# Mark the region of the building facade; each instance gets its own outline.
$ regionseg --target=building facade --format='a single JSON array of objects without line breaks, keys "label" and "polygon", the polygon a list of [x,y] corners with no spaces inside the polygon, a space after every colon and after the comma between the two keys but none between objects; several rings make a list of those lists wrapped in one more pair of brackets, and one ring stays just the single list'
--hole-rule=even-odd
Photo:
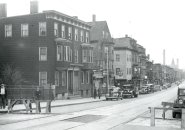
[{"label": "building facade", "polygon": [[101,88],[103,92],[103,93],[107,93],[110,86],[114,85],[114,73],[113,69],[114,55],[114,44],[112,39],[111,34],[109,30],[108,25],[106,21],[96,21],[96,17],[94,14],[92,22],[88,22],[92,27],[90,31],[91,41],[90,39],[90,44],[93,46],[94,50],[94,68],[93,66],[94,71],[93,80],[94,84],[94,88]]},{"label": "building facade", "polygon": [[41,13],[38,13],[36,8],[32,5],[30,10],[31,14],[11,17],[1,17],[0,20],[0,58],[1,64],[12,64],[18,68],[23,74],[24,82],[26,84],[43,86],[47,86],[56,85],[56,94],[67,97],[70,96],[79,95],[83,97],[87,97],[91,95],[91,90],[92,84],[91,80],[92,76],[93,54],[93,47],[89,44],[90,38],[90,33],[91,25],[85,22],[80,20],[76,17],[72,17],[62,13],[55,11],[45,11]]}]

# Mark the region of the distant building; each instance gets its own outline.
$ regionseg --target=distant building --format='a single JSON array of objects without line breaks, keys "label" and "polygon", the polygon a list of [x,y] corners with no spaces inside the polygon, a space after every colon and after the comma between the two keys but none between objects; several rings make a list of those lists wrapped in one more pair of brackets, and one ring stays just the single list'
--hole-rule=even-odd
[{"label": "distant building", "polygon": [[115,81],[120,84],[133,83],[137,84],[138,86],[140,83],[140,75],[141,69],[139,61],[140,62],[141,47],[143,47],[139,45],[136,40],[126,35],[125,37],[121,38],[115,38],[114,40],[115,44],[114,49],[114,67]]},{"label": "distant building", "polygon": [[18,68],[23,74],[23,78],[25,79],[25,84],[45,86],[56,84],[56,92],[58,95],[73,96],[78,95],[84,97],[88,97],[91,95],[92,83],[91,81],[92,77],[93,53],[93,47],[89,44],[90,38],[90,33],[91,25],[75,17],[72,17],[62,13],[55,11],[45,11],[39,14],[37,7],[38,7],[37,3],[32,3],[31,6],[30,14],[18,16],[10,17],[3,17],[7,15],[1,15],[0,22],[0,58],[1,64],[12,64]]}]

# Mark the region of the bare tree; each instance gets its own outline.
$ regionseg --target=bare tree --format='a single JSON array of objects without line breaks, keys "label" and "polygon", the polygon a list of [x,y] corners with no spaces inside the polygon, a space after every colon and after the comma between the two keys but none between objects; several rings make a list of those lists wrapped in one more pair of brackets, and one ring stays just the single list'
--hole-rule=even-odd
[{"label": "bare tree", "polygon": [[3,65],[1,68],[1,79],[4,84],[11,85],[20,85],[23,81],[22,74],[17,68],[12,65]]}]

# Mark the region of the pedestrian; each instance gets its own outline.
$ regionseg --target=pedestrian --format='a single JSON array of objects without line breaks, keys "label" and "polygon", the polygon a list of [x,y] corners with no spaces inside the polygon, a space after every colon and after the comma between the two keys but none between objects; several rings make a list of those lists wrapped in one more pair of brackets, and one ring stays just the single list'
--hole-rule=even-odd
[{"label": "pedestrian", "polygon": [[38,103],[37,106],[38,104],[37,108],[38,106],[38,112],[41,113],[41,108],[40,104],[41,96],[41,92],[39,87],[37,87],[35,93],[36,103]]},{"label": "pedestrian", "polygon": [[4,84],[1,84],[1,96],[2,108],[5,109],[6,105],[6,89]]},{"label": "pedestrian", "polygon": [[94,92],[94,99],[96,99],[97,94],[96,89],[95,87]]},{"label": "pedestrian", "polygon": [[98,94],[99,100],[101,97],[101,90],[102,89],[98,88]]}]

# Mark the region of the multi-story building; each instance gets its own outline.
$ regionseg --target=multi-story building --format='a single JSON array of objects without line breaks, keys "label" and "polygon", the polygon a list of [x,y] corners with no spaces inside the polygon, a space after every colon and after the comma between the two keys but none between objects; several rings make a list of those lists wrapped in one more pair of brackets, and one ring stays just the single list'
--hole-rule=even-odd
[{"label": "multi-story building", "polygon": [[154,64],[153,65],[153,76],[154,84],[162,85],[162,71],[163,73],[162,69],[162,65],[158,63]]},{"label": "multi-story building", "polygon": [[1,64],[12,64],[18,68],[23,74],[22,76],[27,84],[45,86],[56,85],[56,93],[60,95],[73,95],[90,96],[91,92],[92,84],[91,80],[92,78],[93,52],[93,47],[89,44],[90,38],[90,33],[91,25],[81,20],[76,17],[72,17],[62,13],[55,11],[46,11],[38,13],[37,3],[31,3],[30,14],[24,15],[19,16],[7,17],[5,8],[0,9],[5,13],[0,15],[1,16],[0,21],[0,58]]},{"label": "multi-story building", "polygon": [[91,40],[90,41],[91,44],[94,48],[94,73],[93,77],[94,87],[97,88],[103,86],[102,90],[104,91],[102,92],[107,92],[109,86],[112,86],[114,83],[114,73],[113,69],[114,55],[114,44],[109,30],[108,25],[106,21],[96,21],[96,17],[97,16],[93,15],[93,20],[92,22],[88,22],[92,27],[90,31]]},{"label": "multi-story building", "polygon": [[126,36],[122,38],[118,38],[114,39],[115,44],[114,49],[114,66],[115,78],[116,84],[123,84],[135,81],[136,77],[138,78],[139,74],[138,61],[139,61],[138,57],[138,53],[136,40],[133,40],[135,39],[128,37],[126,34]]}]

